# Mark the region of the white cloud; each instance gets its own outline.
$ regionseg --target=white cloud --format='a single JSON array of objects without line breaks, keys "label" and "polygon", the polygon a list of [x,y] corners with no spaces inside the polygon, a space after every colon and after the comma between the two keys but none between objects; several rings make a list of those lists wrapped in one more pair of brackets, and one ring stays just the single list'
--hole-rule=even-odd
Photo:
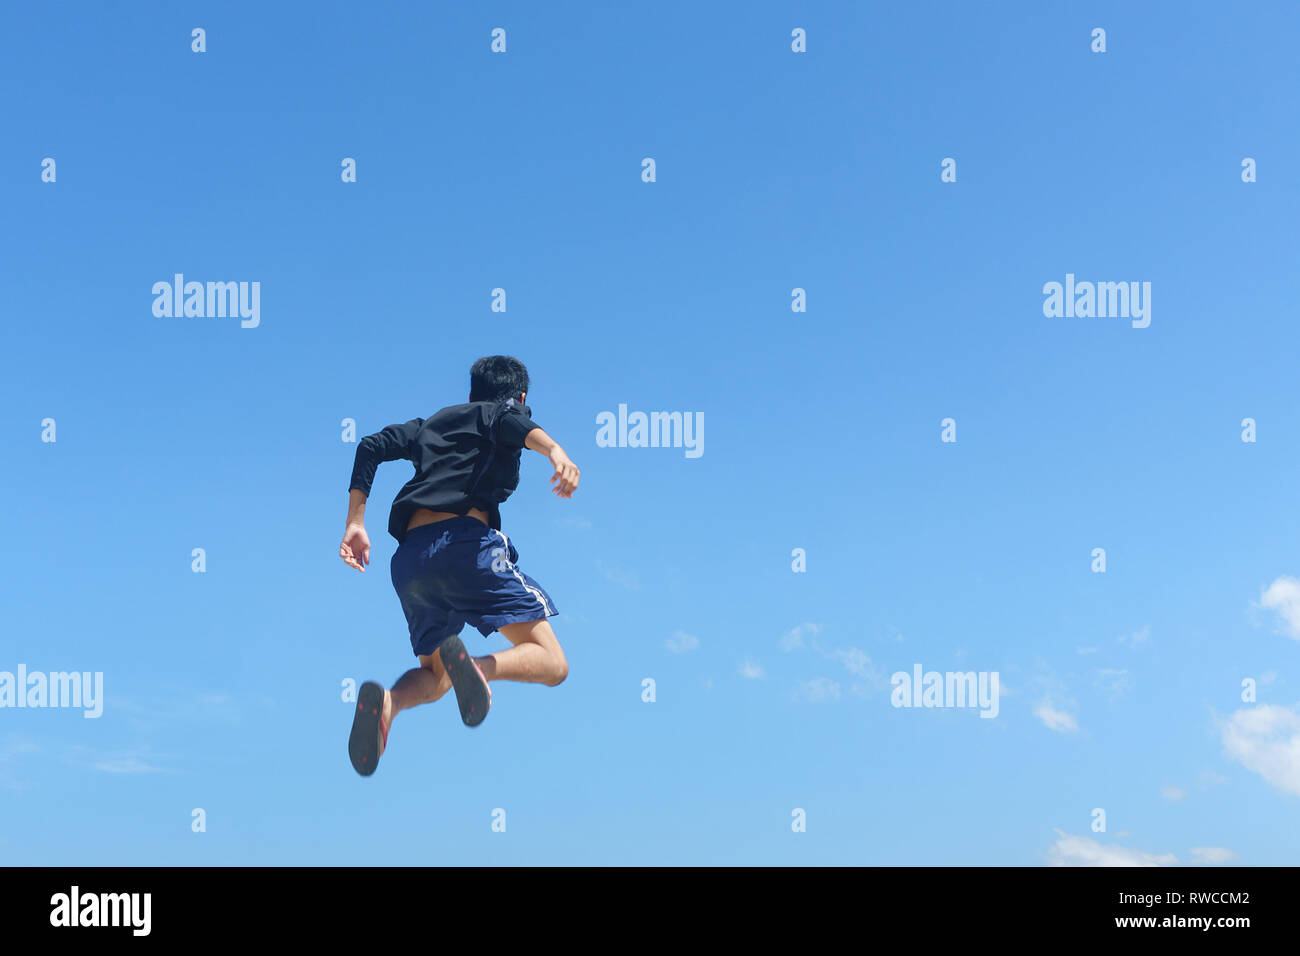
[{"label": "white cloud", "polygon": [[113,774],[130,774],[163,772],[162,768],[152,765],[146,760],[144,755],[137,753],[126,752],[109,754],[92,760],[90,766],[94,769]]},{"label": "white cloud", "polygon": [[1293,638],[1300,639],[1300,580],[1287,576],[1280,576],[1265,589],[1259,601],[1260,606],[1273,611],[1281,618],[1286,633]]},{"label": "white cloud", "polygon": [[1117,638],[1117,642],[1121,644],[1128,644],[1131,646],[1137,646],[1145,643],[1150,638],[1150,626],[1147,625],[1130,635],[1122,635]]},{"label": "white cloud", "polygon": [[816,703],[840,699],[841,689],[838,683],[827,678],[818,678],[813,680],[799,682],[795,691],[795,697]]},{"label": "white cloud", "polygon": [[1095,682],[1097,687],[1106,693],[1112,700],[1121,697],[1131,689],[1132,682],[1127,669],[1107,669],[1103,668],[1096,670]]},{"label": "white cloud", "polygon": [[148,748],[138,748],[129,750],[97,752],[83,745],[74,745],[65,754],[65,758],[74,764],[103,772],[117,775],[130,774],[161,773],[170,772],[155,764],[159,757],[166,759],[169,755],[151,753]]},{"label": "white cloud", "polygon": [[1273,705],[1259,705],[1236,711],[1223,725],[1222,738],[1227,755],[1248,769],[1260,775],[1271,785],[1288,793],[1300,796],[1300,716],[1294,709]]},{"label": "white cloud", "polygon": [[1227,777],[1214,771],[1209,770],[1205,770],[1198,776],[1198,781],[1201,786],[1220,785],[1227,782]]},{"label": "white cloud", "polygon": [[852,675],[866,679],[883,679],[883,675],[876,669],[870,657],[861,649],[854,647],[829,652],[826,657],[839,661]]},{"label": "white cloud", "polygon": [[1182,801],[1187,795],[1187,791],[1177,786],[1165,786],[1160,793],[1161,797],[1170,801]]},{"label": "white cloud", "polygon": [[678,654],[688,653],[697,649],[700,643],[699,638],[681,631],[677,631],[664,642],[668,650],[673,653]]},{"label": "white cloud", "polygon": [[1190,851],[1192,857],[1191,862],[1198,864],[1220,864],[1232,862],[1238,859],[1238,855],[1230,849],[1218,847],[1193,847]]},{"label": "white cloud", "polygon": [[1036,706],[1033,713],[1047,728],[1057,732],[1070,733],[1078,730],[1077,720],[1075,716],[1065,711],[1054,708],[1046,700]]},{"label": "white cloud", "polygon": [[835,661],[840,664],[852,675],[865,681],[870,685],[886,686],[888,682],[884,674],[877,669],[868,654],[860,648],[851,647],[828,650],[816,639],[823,627],[813,622],[805,622],[785,632],[779,639],[779,645],[782,651],[788,653],[809,648],[826,659]]},{"label": "white cloud", "polygon": [[808,621],[791,629],[780,637],[779,642],[781,650],[788,653],[797,650],[802,649],[806,646],[805,637],[814,637],[822,631],[820,625]]},{"label": "white cloud", "polygon": [[640,584],[639,577],[634,573],[625,571],[621,569],[608,566],[598,560],[598,566],[606,579],[628,590],[640,590]]},{"label": "white cloud", "polygon": [[759,679],[763,678],[765,673],[763,667],[750,659],[746,659],[739,669],[740,675],[748,679]]},{"label": "white cloud", "polygon": [[1039,701],[1033,708],[1033,715],[1049,729],[1061,733],[1075,733],[1079,728],[1077,717],[1078,705],[1064,682],[1056,676],[1049,665],[1040,658],[1036,663],[1037,672],[1030,681],[1029,699]]},{"label": "white cloud", "polygon": [[1178,859],[1172,854],[1151,854],[1115,845],[1105,845],[1087,837],[1071,835],[1057,829],[1058,840],[1049,848],[1047,855],[1049,864],[1053,866],[1097,867],[1149,867],[1178,865]]}]

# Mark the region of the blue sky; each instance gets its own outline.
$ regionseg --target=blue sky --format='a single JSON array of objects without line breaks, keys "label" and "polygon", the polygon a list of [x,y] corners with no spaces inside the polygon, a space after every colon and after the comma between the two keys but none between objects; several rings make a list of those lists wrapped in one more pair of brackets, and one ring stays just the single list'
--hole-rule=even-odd
[{"label": "blue sky", "polygon": [[[104,711],[0,708],[0,861],[16,864],[795,864],[1296,863],[1300,856],[1300,615],[1295,290],[1296,7],[1169,4],[758,4],[259,5],[145,4],[6,8],[0,27],[6,134],[0,152],[3,490],[8,512],[0,670],[103,672]],[[393,681],[413,660],[388,575],[387,506],[410,471],[383,465],[368,508],[374,564],[363,577],[338,560],[354,446],[340,440],[344,418],[362,435],[465,399],[469,363],[490,353],[517,354],[531,368],[533,413],[584,472],[573,501],[550,497],[546,462],[531,455],[503,518],[525,569],[549,589],[572,673],[559,688],[497,684],[490,720],[466,731],[449,700],[399,717],[378,774],[361,780],[347,763],[345,679]],[[152,286],[179,272],[194,281],[259,281],[261,322],[154,316]],[[890,674],[924,670],[999,672],[999,713],[890,706]],[[1042,288],[1065,279],[1151,282],[1151,321],[1044,317]],[[705,449],[597,447],[596,416],[619,407],[704,414]],[[807,30],[807,53],[790,51],[792,29]],[[343,157],[357,160],[357,182],[340,181]],[[507,53],[490,52],[494,27],[506,29]],[[206,29],[207,52],[191,52],[192,28]]]}]

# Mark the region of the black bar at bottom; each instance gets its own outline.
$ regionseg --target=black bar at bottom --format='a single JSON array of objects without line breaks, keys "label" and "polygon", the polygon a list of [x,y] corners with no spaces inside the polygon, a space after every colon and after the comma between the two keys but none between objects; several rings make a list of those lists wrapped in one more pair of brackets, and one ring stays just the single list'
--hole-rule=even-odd
[{"label": "black bar at bottom", "polygon": [[1212,869],[902,868],[375,868],[9,868],[0,870],[0,921],[7,941],[76,936],[80,942],[145,940],[255,943],[278,940],[343,944],[368,931],[403,939],[409,932],[438,944],[454,932],[487,933],[494,941],[595,940],[607,948],[635,940],[716,939],[735,945],[751,941],[768,945],[787,936],[830,941],[849,931],[865,949],[877,929],[900,932],[920,946],[943,941],[1012,941],[1024,933],[1053,932],[1068,938],[1208,939],[1220,944],[1296,931],[1293,899],[1297,868]]}]

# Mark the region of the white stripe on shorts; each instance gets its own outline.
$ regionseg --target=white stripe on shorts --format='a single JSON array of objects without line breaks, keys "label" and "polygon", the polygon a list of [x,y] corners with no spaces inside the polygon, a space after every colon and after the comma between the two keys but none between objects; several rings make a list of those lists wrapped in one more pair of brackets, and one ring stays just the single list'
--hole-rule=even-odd
[{"label": "white stripe on shorts", "polygon": [[506,555],[505,562],[526,590],[536,598],[541,605],[544,612],[548,617],[555,612],[546,601],[541,591],[529,585],[508,557],[510,546],[507,536],[498,529],[491,529],[501,536],[506,546]]}]

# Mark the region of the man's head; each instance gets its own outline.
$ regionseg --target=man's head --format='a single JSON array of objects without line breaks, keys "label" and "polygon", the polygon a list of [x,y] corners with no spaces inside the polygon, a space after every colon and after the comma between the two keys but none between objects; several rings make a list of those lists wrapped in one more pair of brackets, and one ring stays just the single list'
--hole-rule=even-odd
[{"label": "man's head", "polygon": [[480,358],[472,365],[470,373],[470,401],[499,401],[513,397],[522,404],[530,384],[527,371],[523,363],[513,357],[496,355]]}]

